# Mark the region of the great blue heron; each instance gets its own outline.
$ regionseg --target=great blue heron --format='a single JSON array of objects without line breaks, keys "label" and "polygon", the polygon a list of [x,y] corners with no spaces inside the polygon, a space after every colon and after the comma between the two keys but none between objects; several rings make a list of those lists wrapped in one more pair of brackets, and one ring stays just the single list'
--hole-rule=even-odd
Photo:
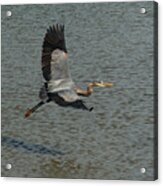
[{"label": "great blue heron", "polygon": [[27,110],[25,113],[25,117],[29,116],[41,106],[48,102],[53,101],[57,104],[65,107],[70,106],[72,107],[90,111],[94,108],[88,108],[84,103],[80,96],[90,96],[93,91],[93,87],[97,86],[100,87],[111,87],[113,83],[103,82],[91,82],[87,84],[87,89],[83,90],[77,86],[75,84],[71,77],[66,60],[68,56],[65,42],[64,33],[64,25],[57,24],[53,26],[51,26],[48,28],[44,38],[43,44],[42,55],[42,70],[45,81],[44,85],[41,87],[40,91],[39,96],[41,100],[37,105],[32,108]]}]

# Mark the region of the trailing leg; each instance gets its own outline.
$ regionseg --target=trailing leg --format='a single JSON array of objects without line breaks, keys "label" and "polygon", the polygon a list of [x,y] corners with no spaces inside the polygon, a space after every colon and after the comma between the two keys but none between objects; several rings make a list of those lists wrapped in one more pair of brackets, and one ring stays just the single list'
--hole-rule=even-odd
[{"label": "trailing leg", "polygon": [[51,101],[49,98],[48,100],[44,102],[45,101],[41,101],[36,105],[30,109],[27,110],[24,115],[25,118],[29,117],[29,116],[39,108],[46,103],[50,102]]}]

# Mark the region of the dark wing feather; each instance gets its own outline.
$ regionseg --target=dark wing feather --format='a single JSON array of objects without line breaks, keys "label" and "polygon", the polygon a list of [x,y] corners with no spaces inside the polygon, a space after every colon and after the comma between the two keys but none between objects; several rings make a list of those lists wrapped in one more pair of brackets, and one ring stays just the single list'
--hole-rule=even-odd
[{"label": "dark wing feather", "polygon": [[64,36],[64,25],[55,24],[57,25],[53,26],[52,26],[48,28],[44,38],[43,44],[42,55],[42,67],[43,75],[46,81],[48,81],[50,80],[51,68],[50,62],[51,60],[51,55],[54,50],[58,49],[63,51],[67,53],[65,41]]},{"label": "dark wing feather", "polygon": [[60,91],[57,93],[59,97],[63,99],[65,104],[67,104],[67,106],[71,106],[75,108],[86,110],[92,111],[84,104],[83,100],[80,99],[80,98],[73,89],[68,89],[70,90]]},{"label": "dark wing feather", "polygon": [[94,108],[88,108],[80,98],[73,90],[69,89],[70,90],[66,90],[60,91],[56,93],[50,93],[48,94],[51,99],[51,100],[55,101],[58,105],[62,106],[66,107],[64,106],[69,106],[79,109],[81,109],[90,111]]}]

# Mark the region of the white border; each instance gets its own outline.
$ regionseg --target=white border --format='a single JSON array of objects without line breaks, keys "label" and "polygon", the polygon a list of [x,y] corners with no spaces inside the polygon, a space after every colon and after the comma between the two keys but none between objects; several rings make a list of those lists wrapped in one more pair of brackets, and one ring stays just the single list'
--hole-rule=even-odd
[{"label": "white border", "polygon": [[[59,3],[79,3],[83,2],[81,3],[88,2],[86,3],[97,2],[124,2],[124,1],[128,2],[143,1],[141,0],[46,0],[48,1],[44,0],[33,0],[35,1],[29,0],[21,0],[23,1],[19,0],[1,0],[1,4],[3,5],[3,4],[7,5],[8,4],[44,4]],[[153,1],[151,0],[143,0],[146,1]]]},{"label": "white border", "polygon": [[[143,185],[163,185],[162,173],[163,171],[163,163],[162,159],[163,155],[163,150],[162,146],[163,142],[163,135],[160,134],[163,132],[163,102],[161,98],[161,95],[163,95],[163,73],[161,73],[161,71],[163,72],[163,51],[161,54],[161,50],[163,47],[163,40],[162,36],[163,30],[163,0],[156,0],[159,4],[159,178],[160,179],[155,182],[151,182],[147,181],[148,182],[140,181],[121,181],[99,180],[84,180],[76,179],[78,180],[68,179],[40,179],[34,178],[36,179],[24,178],[0,178],[0,185],[7,186],[11,185],[14,186],[27,186],[30,184],[31,186],[35,186],[37,185],[41,186],[49,184],[47,185],[49,186],[53,185],[70,186],[82,185],[97,186],[106,186],[110,185],[110,186],[114,185],[127,186],[139,184],[140,186]],[[90,0],[46,0],[14,0],[1,0],[0,4],[2,5],[6,4],[38,4],[59,3],[69,3],[76,2],[74,3],[85,2],[120,2],[124,0],[121,0]],[[131,1],[137,1],[135,0],[128,0]],[[137,0],[140,1],[142,0]]]}]

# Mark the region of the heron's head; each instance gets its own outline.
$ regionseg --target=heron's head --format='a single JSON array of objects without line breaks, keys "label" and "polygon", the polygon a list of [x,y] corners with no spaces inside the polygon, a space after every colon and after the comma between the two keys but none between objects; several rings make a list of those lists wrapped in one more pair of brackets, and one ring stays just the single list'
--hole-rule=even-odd
[{"label": "heron's head", "polygon": [[106,82],[100,81],[98,82],[94,82],[94,86],[101,87],[112,87],[113,85],[113,83]]}]

